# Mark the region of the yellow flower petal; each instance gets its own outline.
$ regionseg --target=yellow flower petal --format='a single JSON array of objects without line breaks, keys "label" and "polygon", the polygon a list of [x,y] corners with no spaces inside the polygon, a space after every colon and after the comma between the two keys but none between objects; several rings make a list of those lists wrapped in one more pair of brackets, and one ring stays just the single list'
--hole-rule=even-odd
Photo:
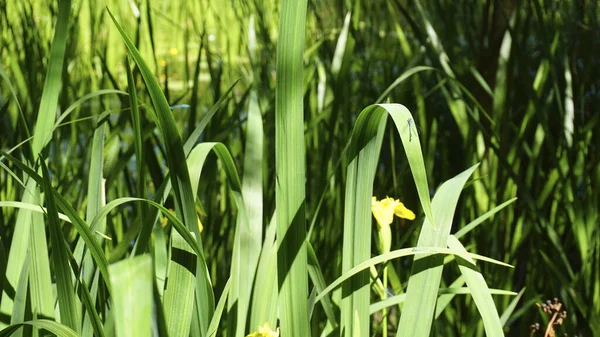
[{"label": "yellow flower petal", "polygon": [[399,200],[388,197],[379,201],[377,201],[376,197],[372,197],[372,212],[380,227],[389,226],[393,221],[393,216],[395,215],[399,217],[404,218],[411,220],[415,219],[415,214],[404,206]]},{"label": "yellow flower petal", "polygon": [[[167,217],[163,215],[161,222],[161,226],[164,228],[168,223],[168,219]],[[175,211],[174,210],[170,208],[169,211],[170,213],[174,215],[175,213]]]},{"label": "yellow flower petal", "polygon": [[399,202],[394,208],[394,213],[397,217],[404,218],[410,220],[414,220],[416,217],[414,213],[409,209],[405,207],[403,203]]},{"label": "yellow flower petal", "polygon": [[197,221],[198,227],[199,232],[202,232],[203,230],[203,226],[201,222],[199,217],[197,217]]},{"label": "yellow flower petal", "polygon": [[258,327],[257,331],[250,334],[246,337],[279,337],[279,331],[272,331],[269,326],[267,321],[262,327]]}]

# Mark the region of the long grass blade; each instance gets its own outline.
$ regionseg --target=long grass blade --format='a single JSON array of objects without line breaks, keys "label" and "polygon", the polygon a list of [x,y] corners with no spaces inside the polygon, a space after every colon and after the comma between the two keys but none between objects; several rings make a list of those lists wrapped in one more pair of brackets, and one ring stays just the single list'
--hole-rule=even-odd
[{"label": "long grass blade", "polygon": [[286,336],[310,336],[308,312],[308,276],[307,267],[305,201],[305,156],[303,112],[303,59],[307,0],[283,0],[280,14],[276,72],[277,76],[275,122],[276,202],[277,241],[278,245],[278,270],[279,308],[281,335]]},{"label": "long grass blade", "polygon": [[[481,316],[487,336],[504,336],[500,317],[493,301],[490,290],[487,285],[484,278],[477,268],[473,260],[469,259],[457,258],[456,260],[463,276]],[[451,234],[448,240],[448,247],[463,252],[467,252],[461,242]]]},{"label": "long grass blade", "polygon": [[[229,296],[229,310],[234,306],[237,310],[237,318],[228,320],[230,327],[227,331],[235,332],[235,336],[241,337],[245,336],[245,332],[254,276],[259,256],[262,237],[263,217],[262,187],[263,183],[263,172],[262,168],[263,158],[263,137],[262,118],[258,103],[256,89],[251,89],[248,111],[248,120],[246,130],[246,137],[243,180],[241,192],[246,206],[247,216],[246,222],[239,216],[237,233],[234,242],[234,253],[231,272],[232,286]],[[232,323],[236,323],[234,329]]]},{"label": "long grass blade", "polygon": [[194,303],[194,281],[197,258],[191,248],[182,237],[182,236],[173,230],[171,237],[171,258],[167,282],[167,286],[164,296],[164,307],[169,337],[185,337],[189,336],[192,315]]},{"label": "long grass blade", "polygon": [[211,321],[209,327],[207,331],[207,337],[215,337],[217,334],[218,327],[226,304],[231,283],[228,279],[226,284],[219,300],[215,309],[215,312]]},{"label": "long grass blade", "polygon": [[13,335],[14,332],[21,328],[25,326],[32,326],[37,328],[46,330],[54,334],[59,337],[78,337],[77,333],[68,327],[59,323],[50,320],[42,319],[37,320],[28,321],[11,325],[0,331],[0,337],[9,336]]},{"label": "long grass blade", "polygon": [[278,301],[277,276],[277,244],[275,240],[276,229],[275,216],[274,214],[267,228],[257,268],[255,283],[257,285],[253,287],[253,300],[251,306],[249,328],[254,329],[267,323],[271,326],[276,326],[277,320],[277,305]]},{"label": "long grass blade", "polygon": [[52,44],[47,73],[45,79],[43,93],[40,103],[39,111],[33,135],[32,148],[34,156],[39,154],[43,148],[47,145],[50,140],[56,116],[56,110],[60,91],[62,85],[61,81],[66,48],[67,32],[71,8],[71,0],[61,0],[59,3],[59,9],[56,27]]},{"label": "long grass blade", "polygon": [[46,196],[48,222],[52,252],[51,256],[53,269],[55,274],[58,300],[61,322],[75,331],[80,331],[80,321],[78,307],[76,304],[77,298],[76,298],[72,281],[73,275],[69,264],[70,256],[67,245],[64,239],[58,217],[58,210],[54,198],[48,170],[43,159],[40,157],[41,168],[44,180],[44,190],[48,192]]},{"label": "long grass blade", "polygon": [[[403,303],[406,297],[406,294],[402,294],[390,297],[385,300],[371,304],[370,309],[370,313],[373,314],[385,308],[389,307]],[[467,287],[452,287],[450,288],[440,288],[438,294],[438,301],[442,296],[446,296],[451,295],[453,299],[454,295],[464,295],[471,294],[471,290]],[[490,294],[496,295],[511,296],[519,295],[515,292],[498,289],[489,289]],[[436,314],[439,309],[436,308]]]},{"label": "long grass blade", "polygon": [[512,267],[512,266],[500,261],[489,258],[478,254],[470,253],[464,253],[453,249],[436,247],[415,247],[411,248],[405,248],[392,251],[369,259],[355,266],[343,274],[328,286],[316,296],[315,303],[321,300],[330,292],[341,285],[349,279],[360,272],[368,269],[372,266],[394,259],[414,255],[432,255],[436,254],[461,256],[464,258],[469,258],[495,264],[506,267]]}]

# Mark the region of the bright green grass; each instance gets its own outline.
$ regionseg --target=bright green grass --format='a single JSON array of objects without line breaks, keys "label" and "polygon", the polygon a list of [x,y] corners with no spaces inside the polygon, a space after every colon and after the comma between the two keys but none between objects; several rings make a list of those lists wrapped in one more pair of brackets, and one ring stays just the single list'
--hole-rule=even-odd
[{"label": "bright green grass", "polygon": [[[600,335],[600,238],[598,225],[600,167],[595,149],[598,135],[597,59],[580,45],[598,46],[599,9],[587,3],[583,9],[570,1],[528,2],[500,8],[486,2],[394,1],[235,1],[181,2],[60,1],[51,5],[35,1],[0,3],[0,275],[5,275],[0,302],[0,335],[117,336],[246,336],[266,323],[283,336],[479,336],[528,335],[531,323],[547,324],[549,319],[535,304],[557,296],[569,313],[557,333]],[[399,198],[418,215],[414,223],[396,219],[392,225],[392,251],[378,256],[373,248],[371,196]]]}]

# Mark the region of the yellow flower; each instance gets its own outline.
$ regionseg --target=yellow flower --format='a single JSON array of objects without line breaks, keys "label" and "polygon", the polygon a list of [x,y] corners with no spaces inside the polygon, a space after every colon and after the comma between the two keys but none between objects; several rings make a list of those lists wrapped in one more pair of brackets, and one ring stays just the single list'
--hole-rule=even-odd
[{"label": "yellow flower", "polygon": [[176,56],[179,52],[177,48],[171,48],[170,51],[169,51],[172,56]]},{"label": "yellow flower", "polygon": [[199,218],[197,218],[198,229],[200,233],[201,232],[203,231],[203,226]]},{"label": "yellow flower", "polygon": [[279,329],[275,332],[270,329],[268,322],[266,322],[262,327],[258,327],[257,331],[252,333],[245,337],[279,337]]},{"label": "yellow flower", "polygon": [[372,212],[378,223],[377,232],[377,247],[380,253],[388,253],[391,248],[391,243],[392,235],[390,225],[393,221],[394,215],[403,218],[411,220],[415,220],[415,214],[407,208],[398,200],[388,197],[378,202],[375,196],[372,199]]},{"label": "yellow flower", "polygon": [[393,216],[396,215],[397,217],[404,218],[410,220],[415,220],[415,215],[412,211],[405,207],[403,203],[396,199],[388,197],[379,201],[377,201],[376,197],[372,197],[372,212],[377,222],[380,227],[389,226],[393,221]]}]

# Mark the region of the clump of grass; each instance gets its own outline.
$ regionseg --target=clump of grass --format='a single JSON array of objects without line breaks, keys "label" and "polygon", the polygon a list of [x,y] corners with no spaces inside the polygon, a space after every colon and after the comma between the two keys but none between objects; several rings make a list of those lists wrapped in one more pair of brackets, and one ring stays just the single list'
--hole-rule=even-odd
[{"label": "clump of grass", "polygon": [[[570,315],[563,317],[548,303],[548,321],[575,324],[583,334],[600,335],[598,266],[598,176],[596,95],[597,60],[585,46],[598,44],[594,3],[577,4],[563,1],[501,2],[357,2],[267,1],[126,3],[108,0],[112,15],[94,1],[56,4],[0,2],[0,67],[0,275],[5,275],[0,306],[2,333],[32,335],[40,328],[63,336],[126,336],[149,329],[160,336],[243,336],[267,325],[284,336],[409,334],[416,336],[503,335],[505,331],[525,331],[536,314],[530,309],[540,294],[557,292]],[[373,235],[372,196],[397,195],[416,215],[415,222],[401,229]]]}]

